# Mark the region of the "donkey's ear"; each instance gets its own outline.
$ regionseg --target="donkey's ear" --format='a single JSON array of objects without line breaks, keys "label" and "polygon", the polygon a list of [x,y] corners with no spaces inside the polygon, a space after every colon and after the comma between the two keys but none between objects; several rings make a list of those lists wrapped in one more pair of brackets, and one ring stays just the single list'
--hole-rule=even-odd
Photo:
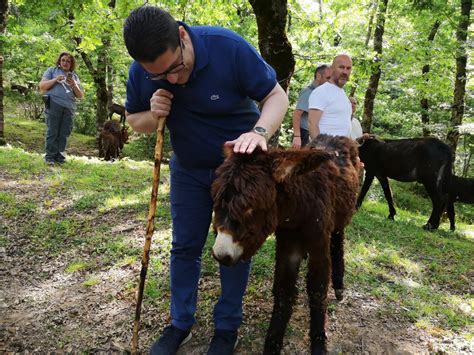
[{"label": "donkey's ear", "polygon": [[273,160],[272,175],[275,180],[280,183],[295,176],[307,173],[318,168],[321,163],[330,159],[332,159],[330,153],[323,151],[313,149],[315,150],[301,150],[279,151],[272,152]]}]

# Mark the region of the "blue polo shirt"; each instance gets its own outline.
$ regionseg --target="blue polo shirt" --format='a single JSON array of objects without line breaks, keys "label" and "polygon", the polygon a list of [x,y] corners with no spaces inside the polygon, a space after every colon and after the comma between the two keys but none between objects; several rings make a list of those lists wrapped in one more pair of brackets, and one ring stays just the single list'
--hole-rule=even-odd
[{"label": "blue polo shirt", "polygon": [[163,88],[173,93],[171,110],[166,122],[170,135],[173,150],[181,165],[188,168],[215,168],[223,161],[222,148],[224,142],[235,139],[243,133],[251,130],[259,118],[260,113],[254,101],[260,101],[266,97],[277,83],[275,71],[270,67],[250,44],[234,32],[223,28],[207,26],[196,26],[190,27],[180,22],[187,29],[194,47],[195,61],[194,68],[188,82],[184,85],[172,84],[165,80],[154,81],[146,79],[146,72],[136,61],[131,64],[127,86],[127,94],[126,109],[130,114],[150,110],[150,98],[157,89]]}]

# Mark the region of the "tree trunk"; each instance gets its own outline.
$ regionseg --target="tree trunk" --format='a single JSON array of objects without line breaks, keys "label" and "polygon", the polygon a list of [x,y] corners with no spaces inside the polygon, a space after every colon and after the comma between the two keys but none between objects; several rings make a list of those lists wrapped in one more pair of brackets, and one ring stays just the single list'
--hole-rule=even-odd
[{"label": "tree trunk", "polygon": [[[323,22],[323,4],[322,0],[318,0],[319,8],[319,18],[322,25]],[[318,26],[318,42],[319,46],[322,46],[323,42],[321,32],[321,28],[322,27]]]},{"label": "tree trunk", "polygon": [[[286,35],[287,7],[287,0],[249,0],[255,14],[258,28],[259,48],[263,57],[276,71],[278,81],[282,88],[287,92],[289,88],[291,78],[294,72],[295,62],[291,45]],[[277,143],[279,131],[270,139],[269,144],[274,147]]]},{"label": "tree trunk", "polygon": [[368,48],[369,43],[372,35],[373,23],[374,19],[377,9],[378,4],[377,1],[373,1],[375,2],[371,2],[369,6],[369,11],[372,7],[372,12],[371,12],[369,20],[367,33],[365,41],[365,48]]},{"label": "tree trunk", "polygon": [[107,84],[107,94],[108,96],[107,105],[109,109],[112,106],[114,97],[114,90],[113,86],[114,76],[114,70],[110,64],[111,63],[109,63],[106,68]]},{"label": "tree trunk", "polygon": [[108,115],[108,96],[106,75],[107,57],[107,51],[104,47],[108,41],[103,41],[104,45],[103,47],[97,51],[97,64],[95,68],[89,56],[85,53],[81,51],[80,54],[92,77],[95,85],[97,102],[96,111],[96,129],[98,133],[100,131]]},{"label": "tree trunk", "polygon": [[366,93],[364,103],[364,111],[362,125],[364,132],[370,132],[372,124],[373,118],[374,101],[377,93],[379,80],[381,76],[381,62],[385,17],[387,10],[388,0],[381,0],[378,9],[376,26],[374,34],[374,51],[376,54],[374,60],[372,73],[369,80],[369,84]]},{"label": "tree trunk", "polygon": [[458,126],[462,124],[462,120],[464,112],[464,100],[466,88],[466,79],[467,53],[466,49],[467,41],[467,34],[470,21],[470,14],[472,7],[472,0],[461,0],[461,15],[456,33],[456,38],[458,43],[458,47],[456,57],[456,72],[452,114],[450,125],[447,136],[447,141],[455,154],[459,137],[459,131]]},{"label": "tree trunk", "polygon": [[[424,97],[421,100],[420,105],[421,103],[421,119],[423,127],[423,136],[425,137],[430,136],[431,132],[429,128],[429,104],[428,99],[424,93]],[[436,20],[432,28],[428,37],[428,44],[430,47],[433,41],[441,23],[439,20]],[[426,52],[426,57],[427,63],[423,66],[422,71],[422,77],[424,77],[426,85],[428,86],[428,81],[427,76],[430,70],[429,58],[431,57]]]},{"label": "tree trunk", "polygon": [[263,58],[276,70],[278,81],[286,92],[289,86],[291,77],[294,71],[295,62],[291,45],[286,35],[287,5],[287,0],[249,0],[255,14],[258,28],[259,48]]},{"label": "tree trunk", "polygon": [[[4,60],[3,53],[3,48],[4,38],[0,42],[0,146],[6,144],[4,133],[4,98],[3,75],[3,64]],[[9,6],[7,0],[0,0],[0,36],[4,37],[3,36],[6,30],[7,20]]]},{"label": "tree trunk", "polygon": [[[93,79],[96,91],[96,136],[98,144],[99,133],[108,116],[110,103],[113,94],[108,91],[107,79],[109,72],[109,63],[110,33],[104,33],[102,40],[102,46],[96,50],[97,58],[96,68],[88,54],[78,50],[90,74]],[[107,4],[112,11],[115,8],[116,0],[112,0]],[[75,37],[74,40],[78,46],[82,41],[80,37]],[[74,19],[74,15],[70,12],[68,16],[72,23]],[[111,77],[109,77],[109,81],[112,81]]]}]

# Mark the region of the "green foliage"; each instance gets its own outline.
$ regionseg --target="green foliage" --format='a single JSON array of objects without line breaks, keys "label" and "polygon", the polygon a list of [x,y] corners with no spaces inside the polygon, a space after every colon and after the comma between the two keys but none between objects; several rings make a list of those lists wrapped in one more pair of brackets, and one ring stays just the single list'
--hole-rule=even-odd
[{"label": "green foliage", "polygon": [[74,121],[74,128],[76,132],[84,134],[91,136],[95,136],[97,131],[96,124],[96,119],[95,114],[96,109],[95,98],[91,97],[90,99],[85,100],[78,105]]},{"label": "green foliage", "polygon": [[[156,133],[148,135],[136,135],[124,148],[123,154],[126,156],[136,160],[144,160],[142,159],[154,160],[156,140]],[[165,134],[163,148],[163,159],[170,159],[172,151],[168,130],[165,129]]]},{"label": "green foliage", "polygon": [[[420,99],[427,96],[429,103],[430,128],[434,135],[444,139],[450,118],[455,68],[454,55],[457,45],[454,34],[458,20],[459,2],[451,0],[419,1],[404,0],[389,3],[386,23],[382,61],[382,75],[375,103],[373,132],[394,137],[407,137],[420,136],[422,132],[420,121]],[[36,84],[47,67],[53,65],[60,51],[68,50],[74,53],[79,62],[78,73],[86,92],[85,98],[79,103],[75,127],[78,132],[94,135],[96,131],[95,123],[96,95],[93,79],[80,54],[85,53],[95,68],[100,54],[105,53],[113,69],[113,75],[108,78],[114,88],[114,101],[123,104],[125,100],[125,86],[130,58],[127,53],[121,36],[123,21],[131,10],[143,4],[139,1],[116,2],[115,8],[110,8],[108,1],[88,1],[56,0],[42,3],[14,0],[8,22],[5,45],[4,79],[7,88],[12,84]],[[357,85],[355,96],[361,104],[357,115],[361,116],[365,92],[374,57],[372,42],[374,27],[372,22],[371,40],[366,44],[369,21],[375,10],[374,2],[369,0],[340,0],[324,2],[321,10],[317,1],[289,0],[288,5],[288,34],[296,60],[296,65],[290,88],[290,109],[283,124],[280,145],[289,146],[291,141],[291,117],[299,91],[311,81],[315,66],[324,63],[330,63],[335,54],[346,52],[353,56],[354,64],[352,79],[346,86],[347,93]],[[178,19],[193,25],[215,25],[229,28],[239,33],[258,48],[257,26],[249,1],[239,0],[231,3],[224,1],[198,0],[192,1],[161,1],[153,3],[165,8]],[[131,157],[153,157],[153,139],[141,137],[126,149]],[[473,96],[467,95],[465,123],[472,123]],[[432,43],[427,38],[436,20],[440,25]],[[430,64],[430,72],[423,77],[420,72],[425,64]],[[467,91],[472,91],[472,75],[468,74]],[[460,144],[461,155],[466,156],[466,147]],[[23,104],[39,101],[22,99]],[[471,59],[472,48],[467,47],[468,54]],[[105,39],[110,39],[110,45],[103,44]],[[74,41],[79,36],[80,44]],[[28,111],[34,110],[25,106]]]}]

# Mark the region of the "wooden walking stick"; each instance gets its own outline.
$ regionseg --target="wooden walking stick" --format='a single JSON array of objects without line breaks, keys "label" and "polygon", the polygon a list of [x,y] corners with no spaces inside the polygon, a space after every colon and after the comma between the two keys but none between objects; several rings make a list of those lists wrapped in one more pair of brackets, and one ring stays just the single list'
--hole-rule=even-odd
[{"label": "wooden walking stick", "polygon": [[160,169],[162,157],[164,137],[165,117],[159,117],[158,122],[155,150],[155,160],[153,174],[153,181],[151,197],[149,209],[144,247],[142,259],[142,266],[140,274],[140,278],[133,331],[132,342],[132,354],[137,354],[139,325],[145,282],[149,261],[149,254],[151,245],[151,241],[154,230],[154,223],[157,201],[158,188],[160,177]]}]

